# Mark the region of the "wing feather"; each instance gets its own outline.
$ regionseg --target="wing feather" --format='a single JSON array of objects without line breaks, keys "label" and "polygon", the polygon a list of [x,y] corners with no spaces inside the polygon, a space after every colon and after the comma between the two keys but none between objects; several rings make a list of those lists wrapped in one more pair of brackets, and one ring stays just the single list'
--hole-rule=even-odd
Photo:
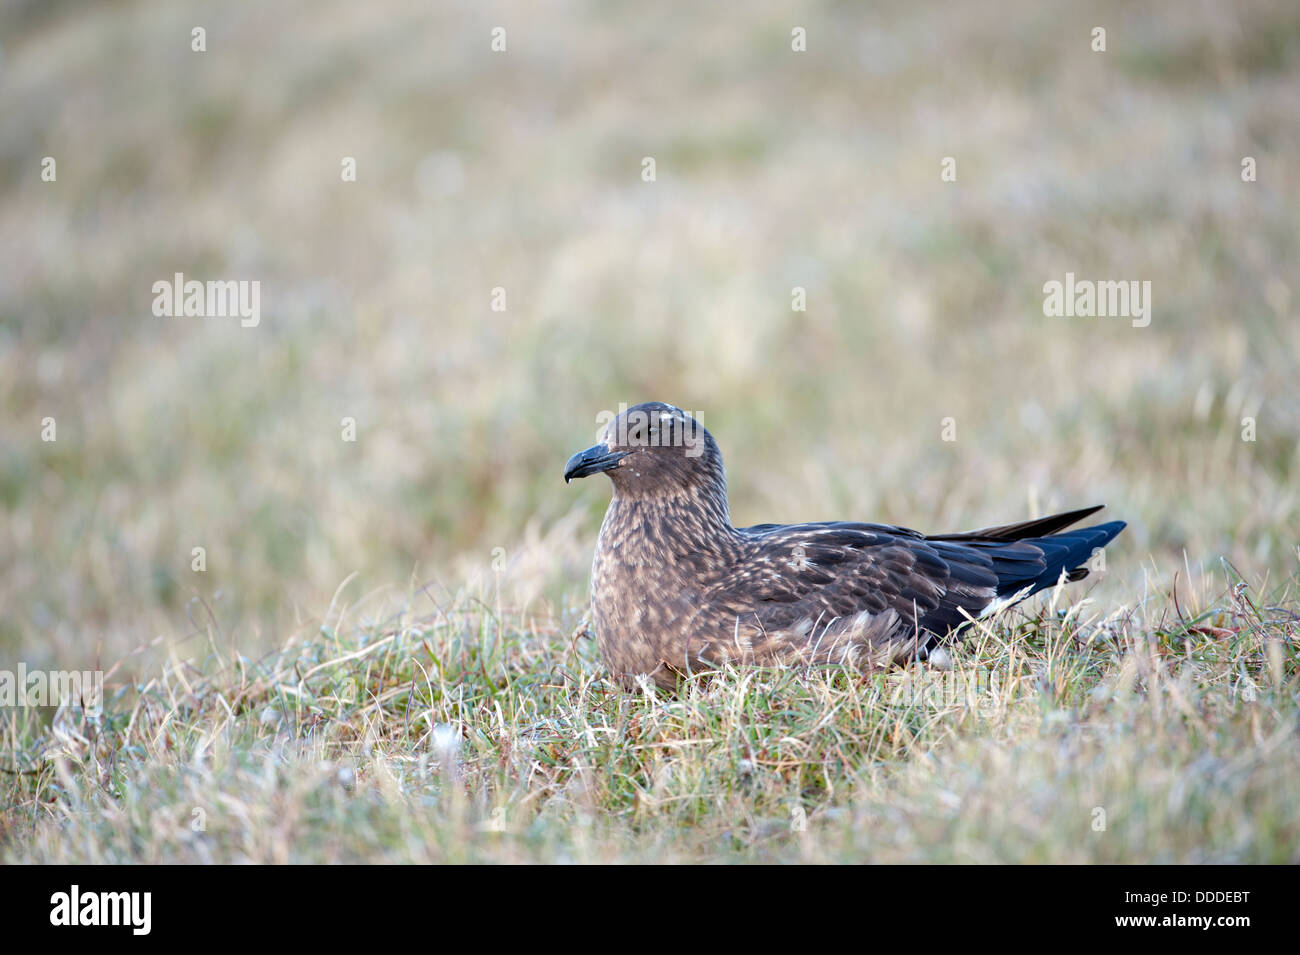
[{"label": "wing feather", "polygon": [[[891,637],[913,634],[918,630],[942,633],[966,621],[966,613],[975,616],[996,597],[997,579],[991,559],[973,547],[932,541],[909,529],[885,525],[836,522],[793,525],[762,525],[742,530],[747,538],[747,552],[742,555],[742,564],[766,568],[756,579],[725,581],[708,597],[727,601],[729,587],[739,612],[742,603],[764,630],[790,630],[802,622],[817,621],[822,632],[843,627],[863,613],[874,616],[894,611],[898,620]],[[818,627],[812,627],[808,638],[818,639]]]}]

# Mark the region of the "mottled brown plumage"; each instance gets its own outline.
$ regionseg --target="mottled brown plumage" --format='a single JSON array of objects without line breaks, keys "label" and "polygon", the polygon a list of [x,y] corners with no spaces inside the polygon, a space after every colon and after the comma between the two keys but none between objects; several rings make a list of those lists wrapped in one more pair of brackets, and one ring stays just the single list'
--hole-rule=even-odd
[{"label": "mottled brown plumage", "polygon": [[564,479],[606,472],[615,490],[599,535],[592,570],[592,622],[603,657],[615,675],[626,680],[645,674],[662,686],[673,686],[681,675],[724,664],[842,663],[860,668],[883,667],[921,654],[972,618],[994,613],[1034,592],[1087,574],[1081,565],[1125,527],[1121,521],[1061,532],[1099,507],[966,533],[928,536],[897,526],[847,522],[732,527],[721,455],[711,435],[691,417],[673,406],[652,401],[627,410],[608,423],[601,443],[570,458]]}]

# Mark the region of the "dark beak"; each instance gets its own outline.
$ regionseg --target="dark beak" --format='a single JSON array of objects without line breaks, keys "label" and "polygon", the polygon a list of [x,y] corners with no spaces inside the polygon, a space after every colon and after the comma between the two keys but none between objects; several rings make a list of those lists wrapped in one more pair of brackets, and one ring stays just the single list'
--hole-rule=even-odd
[{"label": "dark beak", "polygon": [[564,472],[564,479],[566,483],[575,478],[581,478],[600,472],[607,471],[616,466],[618,462],[630,452],[611,452],[607,445],[600,444],[573,455],[566,464]]}]

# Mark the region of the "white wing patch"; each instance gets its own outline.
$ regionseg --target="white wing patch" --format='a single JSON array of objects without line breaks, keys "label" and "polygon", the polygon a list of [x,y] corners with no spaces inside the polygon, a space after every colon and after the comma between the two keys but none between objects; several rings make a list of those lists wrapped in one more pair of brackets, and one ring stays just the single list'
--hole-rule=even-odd
[{"label": "white wing patch", "polygon": [[1015,593],[1006,597],[996,599],[991,602],[980,612],[978,619],[983,619],[995,615],[1010,606],[1024,599],[1034,587],[1031,583]]}]

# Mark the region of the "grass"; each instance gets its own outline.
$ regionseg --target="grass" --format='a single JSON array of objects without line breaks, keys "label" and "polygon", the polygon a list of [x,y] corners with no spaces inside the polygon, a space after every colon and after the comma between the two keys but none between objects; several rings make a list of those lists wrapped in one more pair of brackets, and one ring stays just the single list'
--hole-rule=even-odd
[{"label": "grass", "polygon": [[[590,641],[569,615],[543,624],[492,604],[492,592],[436,601],[424,587],[381,623],[347,623],[359,613],[349,607],[260,660],[232,653],[214,629],[195,636],[210,646],[197,663],[171,654],[146,681],[114,686],[98,720],[66,708],[49,720],[30,709],[6,727],[9,758],[0,851],[5,861],[147,863],[241,862],[840,861],[905,862],[1300,862],[1300,818],[1295,810],[1300,704],[1300,611],[1260,601],[1238,580],[1214,598],[1199,590],[1101,614],[1090,600],[1054,611],[1054,600],[971,633],[947,671],[918,667],[860,676],[844,670],[743,670],[690,678],[675,692],[624,693],[606,680]],[[1276,599],[1296,608],[1294,580]]]},{"label": "grass", "polygon": [[[1300,164],[1300,9],[1285,0],[1077,4],[1011,0],[993,17],[975,5],[747,3],[743,12],[589,3],[292,0],[203,10],[152,0],[94,4],[0,2],[0,669],[112,669],[110,705],[97,725],[72,713],[0,708],[1,838],[4,859],[806,859],[1296,860],[1295,629],[1300,456]],[[655,398],[698,412],[721,444],[737,523],[874,518],[935,532],[974,528],[1101,502],[1129,527],[1107,552],[1108,573],[1056,601],[1092,600],[1064,622],[1036,603],[959,650],[958,667],[997,674],[1006,694],[924,707],[895,697],[920,670],[855,681],[842,674],[723,674],[672,697],[614,696],[579,628],[605,487],[561,484],[562,462],[592,441],[599,412]],[[262,282],[261,325],[153,316],[151,286],[174,275]],[[1042,286],[1069,271],[1083,279],[1151,281],[1152,323],[1044,317]],[[807,52],[789,50],[793,24],[807,27]],[[508,53],[489,51],[496,25],[508,28]],[[189,49],[194,26],[207,27],[207,53]],[[340,180],[341,157],[357,159],[357,182]],[[1091,51],[1094,26],[1107,28],[1108,52]],[[642,157],[657,158],[657,181],[641,181]]]}]

